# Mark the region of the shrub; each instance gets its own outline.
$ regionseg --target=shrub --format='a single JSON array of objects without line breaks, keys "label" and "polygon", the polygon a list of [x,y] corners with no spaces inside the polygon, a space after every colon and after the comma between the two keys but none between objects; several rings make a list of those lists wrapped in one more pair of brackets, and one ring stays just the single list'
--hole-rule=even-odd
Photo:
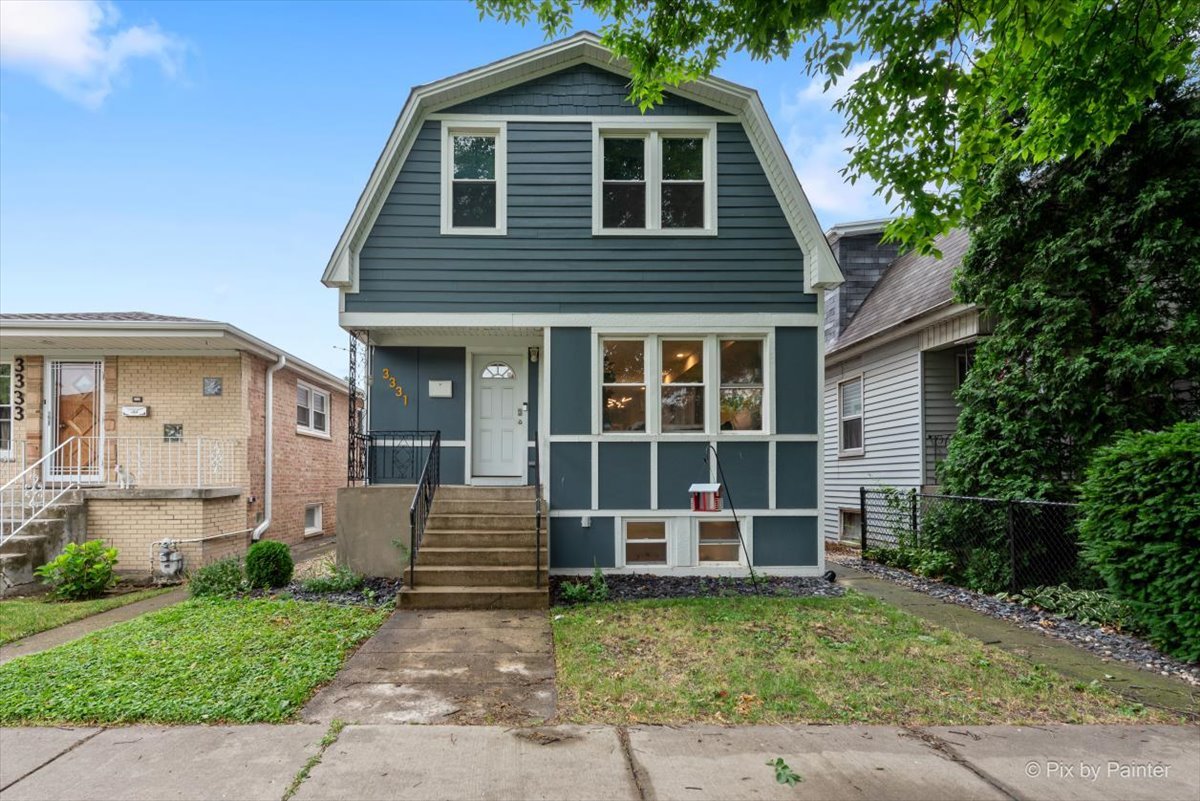
[{"label": "shrub", "polygon": [[245,573],[241,559],[235,556],[216,561],[197,570],[189,578],[189,593],[194,597],[210,596],[215,597],[229,597],[240,594],[248,588]]},{"label": "shrub", "polygon": [[260,540],[252,545],[248,550],[245,561],[246,575],[250,588],[278,588],[286,586],[291,580],[294,569],[294,563],[288,546],[281,542],[269,540]]},{"label": "shrub", "polygon": [[1158,647],[1186,661],[1200,661],[1200,422],[1182,423],[1161,432],[1126,433],[1110,446],[1098,450],[1089,467],[1082,487],[1080,533],[1085,557],[1102,577],[1115,597],[1128,603],[1134,619]]},{"label": "shrub", "polygon": [[595,603],[607,600],[609,595],[609,589],[604,575],[599,566],[595,566],[591,579],[585,582],[583,581],[564,583],[561,587],[562,598],[569,604]]},{"label": "shrub", "polygon": [[98,597],[117,581],[113,569],[118,560],[118,549],[107,547],[101,540],[92,540],[80,545],[70,542],[61,554],[53,560],[37,568],[34,573],[52,586],[52,596],[60,599],[79,600]]},{"label": "shrub", "polygon": [[348,567],[334,564],[326,574],[303,581],[301,586],[306,591],[312,593],[334,593],[354,591],[363,586],[365,578]]}]

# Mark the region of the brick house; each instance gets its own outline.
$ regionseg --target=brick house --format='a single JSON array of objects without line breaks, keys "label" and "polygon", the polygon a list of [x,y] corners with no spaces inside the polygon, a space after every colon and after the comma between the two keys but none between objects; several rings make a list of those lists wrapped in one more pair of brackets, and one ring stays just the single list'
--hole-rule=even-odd
[{"label": "brick house", "polygon": [[[8,585],[28,580],[31,568],[54,555],[66,540],[101,539],[119,548],[122,571],[146,574],[157,566],[159,542],[173,540],[187,569],[245,549],[253,538],[265,537],[293,544],[335,533],[337,487],[344,485],[349,392],[344,381],[232,326],[221,322],[138,313],[90,314],[0,314],[0,564]],[[272,452],[270,472],[265,469],[268,448]]]}]

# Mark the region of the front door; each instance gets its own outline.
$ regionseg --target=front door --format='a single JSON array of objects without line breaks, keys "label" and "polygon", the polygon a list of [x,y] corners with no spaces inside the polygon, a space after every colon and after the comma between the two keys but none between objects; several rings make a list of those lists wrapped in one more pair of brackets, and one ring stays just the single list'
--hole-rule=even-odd
[{"label": "front door", "polygon": [[67,442],[51,461],[49,468],[51,478],[70,478],[78,480],[96,480],[100,478],[99,458],[101,446],[102,396],[101,387],[103,362],[55,362],[50,363],[49,377],[50,397],[48,421],[49,447],[53,449]]},{"label": "front door", "polygon": [[472,362],[473,397],[472,402],[472,477],[515,478],[525,476],[526,450],[525,359],[511,354],[474,354]]}]

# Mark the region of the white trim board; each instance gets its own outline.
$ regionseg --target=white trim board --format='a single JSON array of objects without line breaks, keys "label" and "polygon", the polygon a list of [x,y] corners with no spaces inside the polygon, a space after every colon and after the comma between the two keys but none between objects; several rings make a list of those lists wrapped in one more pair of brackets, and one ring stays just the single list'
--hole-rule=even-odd
[{"label": "white trim board", "polygon": [[[551,327],[590,327],[606,333],[663,333],[720,330],[725,333],[746,333],[776,327],[810,327],[822,329],[823,321],[819,313],[791,312],[610,312],[606,313],[546,312],[468,312],[450,313],[402,312],[342,312],[339,316],[340,326],[350,329],[459,328],[490,328],[502,334],[508,329],[533,329]],[[371,344],[379,344],[376,338]]]}]

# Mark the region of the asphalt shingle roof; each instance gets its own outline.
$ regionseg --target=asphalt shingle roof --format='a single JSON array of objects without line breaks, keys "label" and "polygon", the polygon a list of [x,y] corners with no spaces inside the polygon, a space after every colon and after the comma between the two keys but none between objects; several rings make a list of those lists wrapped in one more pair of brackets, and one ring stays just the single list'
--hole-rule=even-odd
[{"label": "asphalt shingle roof", "polygon": [[129,312],[82,312],[60,313],[0,313],[0,321],[18,322],[23,321],[52,322],[185,322],[206,323],[211,321],[202,319],[163,315],[134,311]]}]

